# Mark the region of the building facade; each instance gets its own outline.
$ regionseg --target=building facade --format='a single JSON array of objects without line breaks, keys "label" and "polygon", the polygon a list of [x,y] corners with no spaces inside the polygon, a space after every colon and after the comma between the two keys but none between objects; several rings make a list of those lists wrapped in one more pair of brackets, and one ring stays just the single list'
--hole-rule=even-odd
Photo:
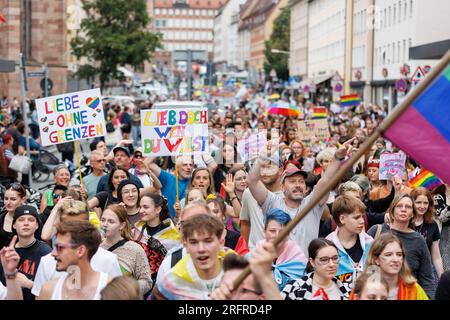
[{"label": "building facade", "polygon": [[[422,4],[420,0],[401,0],[397,1],[383,0],[376,0],[375,5],[377,12],[378,25],[374,32],[374,62],[372,86],[372,101],[378,104],[386,106],[391,109],[404,98],[405,92],[398,92],[395,88],[396,81],[402,78],[409,79],[413,76],[418,67],[422,68],[427,66],[433,67],[439,60],[412,60],[410,57],[410,49],[417,43],[418,35],[426,33],[421,29],[426,29],[428,34],[432,34],[432,23],[418,27],[419,19],[422,15],[429,16],[431,20],[436,12],[440,12],[442,1],[434,1],[435,7],[428,7],[428,3]],[[445,31],[448,35],[450,29]]]},{"label": "building facade", "polygon": [[217,15],[219,10],[228,0],[153,0],[153,25],[156,31],[162,32],[163,38],[163,43],[164,49],[157,52],[154,57],[156,63],[166,56],[165,63],[170,62],[166,60],[174,50],[197,50],[206,51],[211,59],[213,55],[214,39],[214,20]]},{"label": "building facade", "polygon": [[291,0],[290,3],[291,9],[290,32],[290,49],[289,70],[291,76],[299,76],[303,79],[307,78],[308,55],[308,0]]},{"label": "building facade", "polygon": [[[251,20],[248,18],[251,13],[253,8],[258,2],[254,0],[247,0],[240,8],[239,14],[238,33],[237,59],[237,66],[239,70],[248,70],[249,66],[250,56],[250,32]],[[252,82],[257,80],[255,78]]]},{"label": "building facade", "polygon": [[[49,69],[49,77],[53,84],[51,94],[65,93],[67,88],[67,77],[66,14],[66,2],[47,0],[38,1],[22,0],[0,0],[0,7],[3,15],[6,19],[6,23],[0,24],[0,59],[17,61],[15,71],[10,73],[0,73],[0,93],[10,98],[17,97],[20,101],[21,91],[21,86],[19,70],[19,53],[23,53],[26,60],[26,71],[42,71],[42,66],[46,63]],[[28,89],[27,96],[31,98],[42,96],[43,91],[40,87],[41,77],[27,78]]]},{"label": "building facade", "polygon": [[213,62],[222,64],[222,71],[237,70],[238,34],[239,12],[240,6],[246,1],[240,0],[229,0],[219,11],[214,21],[214,55]]}]

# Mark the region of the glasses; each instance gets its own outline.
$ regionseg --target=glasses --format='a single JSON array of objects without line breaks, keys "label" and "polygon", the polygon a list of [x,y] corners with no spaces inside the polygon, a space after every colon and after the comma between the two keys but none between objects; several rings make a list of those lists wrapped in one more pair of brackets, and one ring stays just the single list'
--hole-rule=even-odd
[{"label": "glasses", "polygon": [[100,160],[96,160],[93,162],[99,163],[106,162],[106,159],[98,159]]},{"label": "glasses", "polygon": [[414,208],[410,205],[406,205],[398,204],[394,207],[400,209],[406,208],[407,209],[411,209]]},{"label": "glasses", "polygon": [[134,157],[140,159],[138,158],[143,158],[142,154],[138,153],[137,152],[134,156]]},{"label": "glasses", "polygon": [[53,199],[60,199],[61,197],[61,195],[59,194],[53,194]]},{"label": "glasses", "polygon": [[12,189],[12,190],[21,192],[21,193],[25,194],[26,191],[25,190],[24,186],[23,186],[19,183],[15,182],[15,183],[10,184],[6,186],[6,190]]},{"label": "glasses", "polygon": [[330,257],[327,256],[318,258],[318,264],[321,265],[327,265],[331,261],[335,264],[337,264],[339,260],[339,256],[337,255]]},{"label": "glasses", "polygon": [[65,248],[73,248],[71,249],[78,247],[78,245],[75,245],[71,243],[65,244],[59,243],[55,243],[54,245],[54,249],[56,250],[58,254],[62,252],[61,251]]}]

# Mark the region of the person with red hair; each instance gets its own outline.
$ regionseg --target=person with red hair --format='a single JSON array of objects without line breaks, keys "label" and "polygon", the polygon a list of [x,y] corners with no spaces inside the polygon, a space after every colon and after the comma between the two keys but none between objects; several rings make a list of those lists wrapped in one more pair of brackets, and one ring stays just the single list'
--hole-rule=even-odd
[{"label": "person with red hair", "polygon": [[10,183],[15,181],[17,177],[17,172],[11,169],[9,169],[9,165],[11,161],[14,156],[13,146],[14,140],[11,134],[5,134],[2,139],[4,144],[0,148],[0,174],[2,178],[3,182]]}]

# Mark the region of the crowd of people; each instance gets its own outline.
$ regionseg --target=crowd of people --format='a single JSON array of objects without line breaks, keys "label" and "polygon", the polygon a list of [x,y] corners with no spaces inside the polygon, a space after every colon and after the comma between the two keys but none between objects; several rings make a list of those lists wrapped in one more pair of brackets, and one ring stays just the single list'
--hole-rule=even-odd
[{"label": "crowd of people", "polygon": [[[413,158],[407,156],[405,178],[380,179],[380,155],[384,152],[403,152],[382,137],[358,160],[340,182],[317,203],[312,203],[314,196],[326,191],[339,169],[366,141],[387,114],[378,106],[361,106],[328,114],[329,139],[303,138],[297,127],[298,118],[268,114],[262,106],[252,110],[246,100],[223,111],[212,110],[209,115],[209,151],[201,155],[151,158],[146,156],[139,144],[139,109],[152,107],[147,104],[135,108],[111,106],[107,112],[107,135],[90,141],[89,164],[92,170],[76,185],[66,165],[57,166],[53,173],[54,185],[43,192],[39,207],[27,202],[27,177],[8,168],[13,155],[25,153],[24,123],[15,105],[2,102],[0,162],[4,206],[0,219],[0,299],[49,300],[94,299],[245,300],[411,300],[450,299],[450,187],[443,183],[433,190],[409,185],[408,181],[421,167]],[[243,162],[237,143],[249,136],[256,130],[265,130],[268,141],[263,150]],[[276,247],[272,242],[308,204],[315,205]],[[40,151],[39,136],[30,136],[31,158]],[[233,282],[247,266],[252,273],[235,289]],[[109,150],[109,133],[121,132],[121,139]],[[312,105],[304,103],[301,108],[306,119],[312,112]],[[64,157],[73,158],[73,151],[64,148]]]}]

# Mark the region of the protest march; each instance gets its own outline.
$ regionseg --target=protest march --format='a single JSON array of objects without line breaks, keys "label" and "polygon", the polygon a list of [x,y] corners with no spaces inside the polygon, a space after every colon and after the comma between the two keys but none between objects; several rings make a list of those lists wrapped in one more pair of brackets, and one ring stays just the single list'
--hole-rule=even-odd
[{"label": "protest march", "polygon": [[[79,26],[87,40],[67,31],[74,54],[90,63],[76,69],[73,62],[56,63],[50,56],[41,73],[31,59],[30,35],[22,22],[20,44],[25,49],[18,64],[0,63],[0,69],[20,77],[21,98],[5,95],[0,102],[0,300],[142,300],[143,304],[164,300],[235,301],[235,305],[221,305],[229,315],[245,312],[271,316],[272,305],[254,305],[242,300],[346,300],[401,300],[450,300],[450,171],[447,167],[450,151],[450,50],[406,79],[406,66],[400,66],[404,78],[394,84],[382,62],[386,57],[385,48],[374,48],[377,61],[365,69],[345,65],[345,81],[337,71],[325,76],[319,72],[296,78],[276,68],[277,63],[296,63],[297,54],[305,49],[314,68],[323,61],[318,45],[325,24],[315,23],[322,7],[334,1],[308,1],[224,1],[235,9],[214,12],[210,18],[236,21],[232,27],[239,31],[272,18],[269,7],[280,12],[279,2],[293,12],[297,2],[309,7],[313,15],[297,30],[308,30],[313,49],[281,47],[281,33],[288,32],[278,24],[274,37],[264,36],[266,57],[259,71],[246,74],[228,70],[229,66],[218,57],[213,64],[205,50],[179,50],[173,45],[171,55],[160,54],[165,46],[157,42],[169,33],[142,34],[134,30],[101,35],[105,43],[131,33],[144,59],[130,59],[135,52],[102,48],[102,56],[110,56],[114,67],[105,66],[97,55],[77,46],[89,40],[86,20]],[[191,1],[155,2],[155,28],[176,28],[169,18],[181,10],[198,10],[198,17],[208,16]],[[216,309],[188,303],[180,307],[178,315],[199,315],[214,318]],[[24,10],[0,12],[0,28],[17,11],[31,24],[31,13],[38,5],[24,0]],[[68,84],[53,70],[51,85],[47,68],[63,65],[81,78]],[[354,48],[344,40],[338,40],[326,50],[348,46],[353,55],[344,61],[362,61],[367,47]],[[228,28],[208,29],[199,23],[208,35],[213,34],[232,48],[238,46],[238,37],[216,36]],[[361,17],[354,25],[326,26],[328,38],[336,29],[356,30],[365,24]],[[392,61],[400,62],[403,41],[392,42]],[[82,2],[94,22],[99,1]],[[31,94],[27,86],[36,86],[35,75],[42,76],[42,94]],[[383,80],[364,79],[367,69],[383,74]],[[147,70],[150,60],[151,76],[140,79],[137,70]],[[70,25],[81,20],[73,4]],[[368,99],[364,85],[372,83],[373,99]],[[392,12],[408,16],[399,3]],[[330,19],[346,18],[344,8]],[[146,28],[149,18],[145,14],[139,24]],[[49,46],[55,47],[52,34],[48,35]],[[253,85],[252,76],[265,79]],[[121,10],[132,3],[119,1]],[[409,44],[409,53],[420,54]],[[168,59],[163,62],[154,62],[155,57]],[[104,20],[115,28],[114,19]],[[185,26],[175,33],[193,29]],[[120,89],[124,96],[112,94]]]}]

